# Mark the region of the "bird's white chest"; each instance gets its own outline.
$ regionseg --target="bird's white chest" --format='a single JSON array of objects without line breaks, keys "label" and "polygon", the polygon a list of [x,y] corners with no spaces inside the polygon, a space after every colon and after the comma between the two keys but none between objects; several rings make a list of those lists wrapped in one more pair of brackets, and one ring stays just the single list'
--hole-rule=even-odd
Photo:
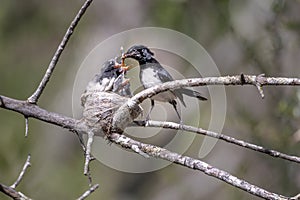
[{"label": "bird's white chest", "polygon": [[[152,87],[156,85],[162,84],[162,82],[159,78],[157,72],[154,68],[149,68],[151,67],[144,69],[141,71],[140,78],[144,88],[148,88]],[[172,91],[165,91],[167,92],[160,93],[152,97],[151,99],[164,102],[168,102],[174,100],[176,97]]]},{"label": "bird's white chest", "polygon": [[152,68],[147,68],[142,70],[141,69],[140,75],[141,81],[144,87],[147,88],[152,87],[156,85],[161,84],[161,82],[157,75],[157,72]]}]

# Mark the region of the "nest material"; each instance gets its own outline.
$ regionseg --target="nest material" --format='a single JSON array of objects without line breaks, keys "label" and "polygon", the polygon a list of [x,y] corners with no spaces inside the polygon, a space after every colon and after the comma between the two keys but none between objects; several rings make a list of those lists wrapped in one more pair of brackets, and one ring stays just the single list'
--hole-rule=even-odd
[{"label": "nest material", "polygon": [[[131,123],[140,113],[141,115],[142,110],[140,106],[138,106],[130,112],[127,106],[123,106],[125,105],[129,98],[121,96],[118,94],[111,92],[94,91],[87,91],[81,95],[81,101],[84,108],[83,115],[83,119],[86,125],[93,131],[95,135],[104,136],[109,136],[112,131],[116,131],[121,134],[130,122]],[[114,119],[114,116],[116,112],[121,106],[123,110],[122,111],[122,116]]]}]

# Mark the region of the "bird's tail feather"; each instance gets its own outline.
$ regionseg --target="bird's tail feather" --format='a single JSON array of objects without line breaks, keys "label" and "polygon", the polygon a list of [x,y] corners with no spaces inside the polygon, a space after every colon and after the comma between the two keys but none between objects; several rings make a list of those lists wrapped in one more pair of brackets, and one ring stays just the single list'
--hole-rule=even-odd
[{"label": "bird's tail feather", "polygon": [[184,88],[180,88],[182,89],[179,89],[181,93],[191,97],[195,97],[199,99],[199,100],[206,101],[207,99],[207,98],[202,96],[202,94],[196,91]]}]

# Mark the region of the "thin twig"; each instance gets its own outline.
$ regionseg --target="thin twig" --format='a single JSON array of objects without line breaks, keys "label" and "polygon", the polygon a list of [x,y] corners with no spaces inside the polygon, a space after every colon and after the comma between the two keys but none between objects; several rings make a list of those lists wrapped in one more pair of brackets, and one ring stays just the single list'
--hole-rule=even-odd
[{"label": "thin twig", "polygon": [[18,186],[20,182],[23,178],[27,169],[31,166],[30,159],[31,158],[30,154],[29,154],[23,167],[22,171],[20,172],[19,176],[15,182],[15,183],[10,186],[10,187],[14,189]]},{"label": "thin twig", "polygon": [[28,117],[26,115],[25,117],[25,136],[27,139],[28,135],[29,125],[28,121]]},{"label": "thin twig", "polygon": [[262,99],[264,98],[264,94],[261,83],[260,79],[264,77],[265,75],[266,74],[261,74],[256,77],[256,81],[255,85],[258,90],[260,95],[261,95]]},{"label": "thin twig", "polygon": [[35,92],[26,100],[32,104],[36,104],[39,98],[46,86],[46,85],[50,79],[51,76],[60,57],[66,45],[74,31],[78,23],[93,0],[86,0],[85,2],[71,23],[64,36],[55,53],[50,63],[44,76]]},{"label": "thin twig", "polygon": [[94,135],[93,131],[89,131],[88,134],[88,138],[86,147],[85,156],[84,172],[84,176],[85,174],[88,178],[90,187],[92,184],[92,180],[90,172],[89,164],[92,159],[91,158],[91,150],[94,137]]},{"label": "thin twig", "polygon": [[216,178],[245,191],[256,196],[266,199],[277,200],[286,200],[289,198],[284,196],[267,191],[266,190],[254,185],[247,182],[232,175],[225,171],[221,170],[206,163],[200,160],[195,159],[187,156],[183,156],[174,152],[168,150],[154,145],[142,143],[134,140],[124,135],[121,135],[117,133],[112,133],[110,137],[111,141],[125,148],[131,149],[134,153],[133,146],[134,148],[138,147],[142,151],[150,156],[163,159],[168,161],[173,162],[192,169],[201,171],[208,175]]},{"label": "thin twig", "polygon": [[290,198],[290,200],[299,200],[300,198],[300,193],[295,196]]},{"label": "thin twig", "polygon": [[28,156],[22,170],[19,175],[16,181],[11,186],[7,186],[3,184],[0,183],[0,191],[2,192],[13,199],[18,200],[31,200],[30,198],[26,196],[22,193],[15,190],[16,188],[19,184],[23,178],[27,169],[31,166],[30,161],[30,155],[28,155]]},{"label": "thin twig", "polygon": [[[78,139],[81,147],[84,153],[85,156],[86,154],[85,155],[86,152],[86,148],[82,135],[82,133],[78,133],[77,131],[73,131],[77,136]],[[90,161],[95,160],[95,159],[91,154],[90,157]]]},{"label": "thin twig", "polygon": [[99,184],[97,184],[93,185],[93,186],[88,189],[90,190],[88,190],[80,196],[77,200],[84,200],[85,199],[95,191],[99,186]]},{"label": "thin twig", "polygon": [[151,120],[146,123],[143,121],[138,121],[135,123],[141,125],[139,126],[156,127],[166,128],[168,129],[183,130],[203,135],[223,140],[224,141],[240,146],[256,151],[267,154],[273,157],[277,157],[283,159],[291,161],[298,163],[300,163],[300,157],[288,155],[274,150],[267,149],[261,146],[250,143],[222,134],[210,131],[204,129],[186,125],[181,125],[177,123],[171,122],[153,121]]},{"label": "thin twig", "polygon": [[86,146],[85,146],[83,138],[81,133],[79,133],[76,131],[74,131],[77,136],[77,137],[82,148],[85,153],[86,151]]}]

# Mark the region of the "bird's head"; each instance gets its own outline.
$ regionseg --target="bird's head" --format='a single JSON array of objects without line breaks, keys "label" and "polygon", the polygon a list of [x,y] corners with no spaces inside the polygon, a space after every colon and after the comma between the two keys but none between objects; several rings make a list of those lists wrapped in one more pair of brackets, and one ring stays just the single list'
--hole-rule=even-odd
[{"label": "bird's head", "polygon": [[135,45],[128,49],[128,51],[121,57],[124,59],[128,58],[132,58],[136,60],[140,63],[144,63],[152,59],[153,59],[154,53],[147,47],[143,45]]},{"label": "bird's head", "polygon": [[103,66],[101,70],[99,79],[102,80],[103,78],[107,78],[111,79],[112,78],[116,78],[124,72],[125,74],[128,69],[128,67],[126,66],[124,66],[116,62],[116,59],[111,59],[107,61],[103,64]]},{"label": "bird's head", "polygon": [[101,70],[101,75],[104,77],[115,77],[119,76],[122,72],[122,68],[115,67],[115,61],[113,59],[106,61],[103,65],[103,66]]}]

